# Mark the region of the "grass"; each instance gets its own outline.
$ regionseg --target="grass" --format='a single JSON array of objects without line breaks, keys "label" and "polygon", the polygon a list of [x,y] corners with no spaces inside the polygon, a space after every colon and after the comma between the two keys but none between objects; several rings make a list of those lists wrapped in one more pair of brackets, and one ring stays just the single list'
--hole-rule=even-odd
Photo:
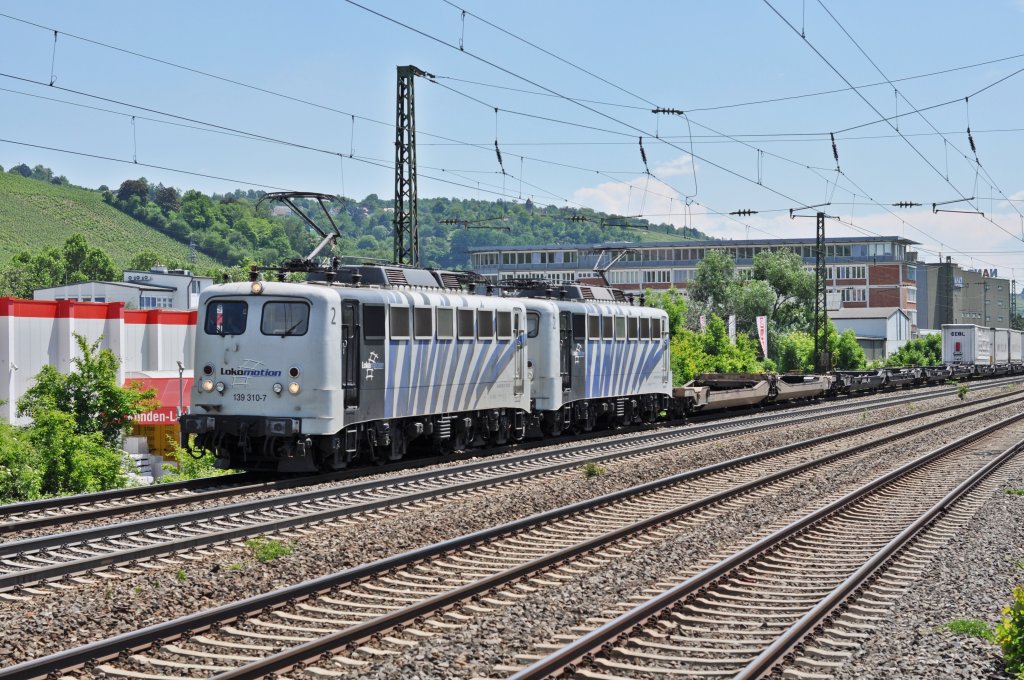
[{"label": "grass", "polygon": [[987,623],[983,621],[975,619],[955,619],[939,627],[958,635],[964,635],[981,638],[988,641],[993,642],[995,638],[994,634]]},{"label": "grass", "polygon": [[[21,251],[36,253],[52,246],[62,246],[68,237],[77,232],[83,234],[90,246],[104,250],[118,267],[125,268],[135,254],[146,249],[159,253],[169,260],[188,261],[188,246],[128,216],[103,202],[100,192],[68,186],[60,186],[3,172],[0,176],[0,265],[5,264],[12,256]],[[217,267],[217,262],[200,253],[195,265],[199,268]]]},{"label": "grass", "polygon": [[185,582],[188,578],[187,574],[184,569],[178,569],[175,575],[176,580],[180,582]]},{"label": "grass", "polygon": [[243,566],[240,562],[236,562],[228,565],[228,570],[233,571],[239,571],[243,570]]},{"label": "grass", "polygon": [[581,470],[586,478],[601,476],[606,473],[606,468],[594,462],[590,462],[582,466]]},{"label": "grass", "polygon": [[253,538],[245,541],[245,545],[256,559],[261,562],[269,562],[293,553],[293,548],[289,545],[278,540],[274,539]]},{"label": "grass", "polygon": [[967,384],[961,383],[957,388],[957,397],[961,400],[966,400],[970,388]]},{"label": "grass", "polygon": [[1024,488],[1011,488],[1007,489],[1006,493],[1010,495],[1024,496]]}]

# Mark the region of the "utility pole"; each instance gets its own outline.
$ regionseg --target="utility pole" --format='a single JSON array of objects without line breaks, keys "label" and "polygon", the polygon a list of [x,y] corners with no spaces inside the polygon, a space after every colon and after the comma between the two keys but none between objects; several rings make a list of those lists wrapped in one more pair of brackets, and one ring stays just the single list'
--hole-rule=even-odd
[{"label": "utility pole", "polygon": [[396,130],[395,155],[394,234],[394,259],[396,264],[419,267],[418,215],[415,123],[414,90],[414,76],[431,76],[419,68],[410,65],[397,67]]},{"label": "utility pole", "polygon": [[954,318],[955,307],[954,304],[954,291],[955,283],[953,266],[951,257],[947,255],[945,263],[942,269],[945,273],[945,290],[946,296],[944,308],[945,323],[951,324],[958,323]]},{"label": "utility pole", "polygon": [[816,212],[816,229],[815,300],[814,325],[814,356],[815,372],[819,374],[831,371],[831,357],[828,347],[828,326],[827,301],[825,251],[825,212]]}]

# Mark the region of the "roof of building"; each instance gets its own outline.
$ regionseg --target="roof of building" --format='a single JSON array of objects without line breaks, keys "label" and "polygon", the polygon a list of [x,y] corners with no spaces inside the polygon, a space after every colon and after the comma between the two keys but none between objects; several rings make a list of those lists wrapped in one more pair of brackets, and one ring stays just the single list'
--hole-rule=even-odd
[{"label": "roof of building", "polygon": [[129,269],[124,271],[125,274],[140,274],[164,276],[180,276],[195,279],[202,279],[213,280],[213,277],[195,274],[189,270],[177,269],[171,269],[167,271],[149,270],[135,270]]},{"label": "roof of building", "polygon": [[129,288],[139,290],[169,292],[174,292],[178,290],[173,287],[164,286],[149,284],[141,284],[125,282],[114,282],[106,281],[91,280],[87,281],[79,282],[64,285],[37,289],[37,291],[50,290],[58,290],[67,289],[86,284],[98,284]]},{"label": "roof of building", "polygon": [[[596,244],[559,244],[516,246],[475,246],[467,249],[471,252],[509,251],[560,250],[572,249],[579,250],[588,250],[613,247],[650,248],[698,248],[703,247],[772,246],[811,245],[816,243],[816,238],[780,238],[774,239],[728,240],[680,240],[637,242],[620,242]],[[828,244],[871,243],[893,242],[905,245],[918,245],[920,243],[895,235],[887,236],[828,237],[824,240]]]},{"label": "roof of building", "polygon": [[906,312],[897,307],[867,307],[865,308],[842,308],[828,313],[829,317],[835,319],[874,319],[878,318],[887,319],[896,313],[903,313],[906,317]]}]

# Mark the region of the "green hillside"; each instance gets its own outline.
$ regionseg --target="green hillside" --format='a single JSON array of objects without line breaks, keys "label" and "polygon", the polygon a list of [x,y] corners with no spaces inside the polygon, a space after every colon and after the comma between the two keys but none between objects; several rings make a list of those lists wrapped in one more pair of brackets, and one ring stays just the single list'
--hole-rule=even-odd
[{"label": "green hillside", "polygon": [[[4,172],[0,176],[0,266],[4,266],[17,252],[26,251],[35,253],[52,246],[61,246],[72,233],[82,233],[89,245],[106,252],[118,267],[125,268],[133,256],[143,250],[150,250],[166,257],[168,261],[188,262],[188,246],[126,215],[103,201],[100,192],[63,185],[57,185]],[[214,260],[200,253],[195,264],[197,269],[204,270],[219,266]]]}]

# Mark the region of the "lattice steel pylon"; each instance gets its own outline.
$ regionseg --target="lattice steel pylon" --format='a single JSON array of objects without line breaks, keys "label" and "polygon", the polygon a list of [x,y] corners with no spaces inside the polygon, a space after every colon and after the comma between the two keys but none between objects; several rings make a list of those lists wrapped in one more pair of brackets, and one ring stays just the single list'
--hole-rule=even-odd
[{"label": "lattice steel pylon", "polygon": [[430,75],[416,67],[411,65],[397,67],[395,167],[394,233],[394,263],[419,267],[418,213],[414,94],[414,77]]},{"label": "lattice steel pylon", "polygon": [[831,371],[831,357],[828,346],[828,324],[825,253],[825,212],[817,212],[816,217],[817,232],[816,237],[815,292],[814,330],[814,358],[815,372],[819,374]]}]

